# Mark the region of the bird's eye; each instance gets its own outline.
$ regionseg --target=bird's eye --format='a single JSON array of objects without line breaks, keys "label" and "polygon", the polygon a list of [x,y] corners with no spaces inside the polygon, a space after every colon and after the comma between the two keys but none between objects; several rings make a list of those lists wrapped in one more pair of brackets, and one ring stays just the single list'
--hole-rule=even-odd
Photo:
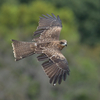
[{"label": "bird's eye", "polygon": [[65,44],[62,42],[60,42],[60,44]]}]

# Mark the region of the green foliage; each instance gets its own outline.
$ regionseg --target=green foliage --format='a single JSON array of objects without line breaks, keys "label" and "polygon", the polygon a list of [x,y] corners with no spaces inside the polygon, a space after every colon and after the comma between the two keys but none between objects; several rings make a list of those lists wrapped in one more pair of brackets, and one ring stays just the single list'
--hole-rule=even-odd
[{"label": "green foliage", "polygon": [[[51,5],[49,4],[47,5],[43,2],[34,2],[29,6],[25,4],[17,6],[13,5],[10,6],[9,4],[2,5],[1,9],[0,20],[1,24],[0,22],[0,32],[1,30],[0,34],[2,38],[2,36],[6,38],[8,39],[6,40],[10,40],[11,38],[18,39],[16,38],[21,38],[23,39],[27,37],[29,35],[31,36],[33,32],[36,28],[38,24],[37,23],[39,19],[39,17],[40,15],[48,13],[48,14],[55,13],[57,15],[58,13],[58,11],[61,16],[61,18],[64,23],[63,22],[64,26],[64,27],[62,32],[70,34],[73,34],[74,36],[73,30],[75,30],[75,25],[73,25],[74,23],[73,24],[74,18],[73,20],[73,15],[72,11],[68,9],[68,10],[64,8],[60,9],[58,9],[58,10]],[[66,13],[61,13],[64,11]],[[70,31],[69,29],[70,27]],[[76,30],[75,32],[77,32]],[[68,36],[70,36],[69,34]],[[67,14],[68,13],[70,14]]]},{"label": "green foliage", "polygon": [[[80,37],[80,42],[92,46],[97,45],[95,44],[99,42],[100,44],[100,27],[99,29],[100,23],[100,13],[99,13],[100,11],[99,0],[94,0],[96,1],[92,0],[62,0],[64,1],[60,0],[36,0],[39,1],[45,1],[48,5],[48,1],[49,2],[55,5],[58,9],[64,7],[72,9],[75,15],[76,22],[78,26],[79,34],[81,38]],[[33,1],[37,1],[35,0],[19,0],[17,1],[23,4],[26,3],[24,4],[31,3]],[[4,1],[8,2],[6,0]],[[12,0],[10,0],[11,3]],[[3,2],[2,0],[1,4]]]}]

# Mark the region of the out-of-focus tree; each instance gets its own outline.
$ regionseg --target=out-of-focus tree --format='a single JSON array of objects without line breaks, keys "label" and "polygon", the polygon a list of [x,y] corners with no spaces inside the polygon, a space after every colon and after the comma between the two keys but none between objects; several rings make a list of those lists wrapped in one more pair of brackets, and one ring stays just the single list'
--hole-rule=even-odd
[{"label": "out-of-focus tree", "polygon": [[[91,45],[94,45],[99,42],[100,44],[100,27],[99,29],[100,23],[100,8],[99,3],[100,5],[100,0],[94,0],[96,1],[92,0],[62,0],[64,1],[60,0],[36,0],[39,1],[44,1],[48,3],[49,2],[50,2],[55,5],[58,9],[64,7],[72,9],[75,15],[76,21],[77,26],[78,24],[78,28],[80,36],[80,42],[83,43],[93,46]],[[13,1],[14,0],[1,0],[0,2],[1,4],[6,1],[7,3],[8,1],[12,2],[12,1],[18,3],[25,4],[31,3],[33,1],[37,1],[35,0],[17,0],[17,2],[16,1],[16,0]]]}]

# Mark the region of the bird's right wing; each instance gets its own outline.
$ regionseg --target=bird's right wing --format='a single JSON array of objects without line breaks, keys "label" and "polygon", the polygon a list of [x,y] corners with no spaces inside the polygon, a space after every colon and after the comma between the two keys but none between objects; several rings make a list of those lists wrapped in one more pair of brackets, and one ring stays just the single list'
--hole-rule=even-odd
[{"label": "bird's right wing", "polygon": [[50,79],[50,83],[56,84],[58,80],[58,84],[61,84],[63,78],[64,82],[65,80],[67,75],[69,75],[69,70],[68,63],[66,59],[60,51],[53,49],[46,49],[43,53],[42,55],[41,53],[41,55],[37,57],[39,61],[44,60],[48,58],[50,60],[48,60],[42,64],[43,68],[45,72],[48,76]]}]

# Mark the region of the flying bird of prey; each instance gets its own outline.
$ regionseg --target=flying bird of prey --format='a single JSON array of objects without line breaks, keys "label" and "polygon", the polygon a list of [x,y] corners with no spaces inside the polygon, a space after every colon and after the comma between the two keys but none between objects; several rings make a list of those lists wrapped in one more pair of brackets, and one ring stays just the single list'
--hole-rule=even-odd
[{"label": "flying bird of prey", "polygon": [[52,16],[48,15],[43,15],[43,17],[40,17],[39,24],[39,25],[34,33],[34,38],[32,42],[26,42],[14,40],[11,41],[13,42],[12,44],[14,56],[16,61],[17,61],[31,55],[36,54],[40,54],[37,57],[38,61],[45,61],[42,64],[42,66],[45,72],[50,79],[50,83],[54,84],[55,86],[58,81],[58,84],[61,84],[62,80],[66,80],[67,75],[69,75],[69,70],[68,63],[66,59],[61,52],[62,49],[66,46],[67,46],[67,41],[65,40],[59,40],[60,33],[62,28],[62,23],[58,15],[57,18],[53,13]]}]

